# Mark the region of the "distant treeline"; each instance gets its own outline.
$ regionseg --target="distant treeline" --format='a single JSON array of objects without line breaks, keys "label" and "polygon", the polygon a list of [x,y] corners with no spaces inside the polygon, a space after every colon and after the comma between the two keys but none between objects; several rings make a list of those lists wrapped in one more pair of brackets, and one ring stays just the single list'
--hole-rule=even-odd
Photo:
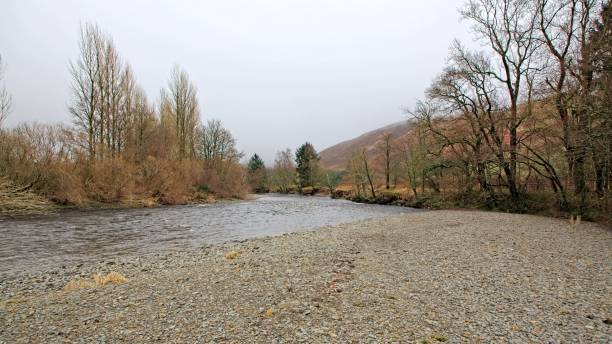
[{"label": "distant treeline", "polygon": [[328,194],[333,192],[341,181],[343,172],[322,169],[319,165],[320,158],[312,143],[306,142],[297,149],[294,156],[289,148],[277,153],[272,167],[266,167],[262,159],[256,153],[249,159],[247,167],[249,182],[253,191],[260,192],[297,193],[310,195],[317,193],[323,193]]}]

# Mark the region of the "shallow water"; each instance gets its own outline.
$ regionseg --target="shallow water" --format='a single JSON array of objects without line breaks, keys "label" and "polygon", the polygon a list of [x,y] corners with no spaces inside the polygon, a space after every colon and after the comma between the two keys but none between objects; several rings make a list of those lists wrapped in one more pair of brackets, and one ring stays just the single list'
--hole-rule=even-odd
[{"label": "shallow water", "polygon": [[249,201],[139,209],[83,211],[69,211],[58,214],[0,221],[0,275],[47,268],[56,266],[98,261],[119,256],[178,250],[214,243],[280,234],[395,214],[418,211],[410,208],[390,206],[359,204],[344,200],[338,200],[322,197],[287,196],[268,194]]}]

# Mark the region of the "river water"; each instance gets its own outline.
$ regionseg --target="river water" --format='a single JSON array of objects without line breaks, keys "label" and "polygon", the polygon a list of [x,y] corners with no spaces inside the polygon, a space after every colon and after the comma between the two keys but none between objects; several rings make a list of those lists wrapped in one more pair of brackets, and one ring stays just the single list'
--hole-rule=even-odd
[{"label": "river water", "polygon": [[140,209],[84,211],[69,211],[58,214],[15,219],[0,219],[0,275],[102,260],[119,256],[178,250],[208,244],[266,236],[311,229],[359,220],[415,211],[416,209],[402,207],[359,204],[344,200],[336,200],[324,197],[289,196],[269,194],[247,201]]}]

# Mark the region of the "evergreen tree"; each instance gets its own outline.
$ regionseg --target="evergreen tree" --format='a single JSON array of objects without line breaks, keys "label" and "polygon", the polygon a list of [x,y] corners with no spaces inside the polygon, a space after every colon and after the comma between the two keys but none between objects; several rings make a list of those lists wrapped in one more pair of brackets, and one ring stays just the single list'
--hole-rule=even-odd
[{"label": "evergreen tree", "polygon": [[253,191],[259,193],[266,192],[268,191],[267,184],[267,175],[264,162],[257,154],[253,154],[248,163],[247,167],[249,179],[249,183]]},{"label": "evergreen tree", "polygon": [[315,178],[317,172],[318,166],[319,156],[311,143],[307,142],[299,147],[296,152],[296,168],[298,176],[298,183],[300,188],[310,186],[314,186]]},{"label": "evergreen tree", "polygon": [[265,165],[263,160],[255,153],[250,159],[248,163],[248,169],[249,173],[254,173],[261,169],[265,169]]}]

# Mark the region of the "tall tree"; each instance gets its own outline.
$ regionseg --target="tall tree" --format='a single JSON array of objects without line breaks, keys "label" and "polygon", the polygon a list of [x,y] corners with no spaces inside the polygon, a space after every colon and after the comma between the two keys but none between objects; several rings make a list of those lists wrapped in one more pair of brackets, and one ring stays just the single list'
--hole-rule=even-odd
[{"label": "tall tree", "polygon": [[534,67],[532,59],[537,47],[537,42],[534,38],[536,33],[536,17],[531,14],[535,9],[531,0],[470,0],[461,11],[462,17],[473,22],[473,29],[481,41],[489,46],[493,57],[494,64],[490,64],[486,73],[492,77],[505,90],[506,96],[499,99],[504,109],[508,114],[508,161],[503,164],[503,168],[506,174],[506,181],[513,200],[517,201],[519,197],[518,178],[518,152],[519,138],[518,129],[527,114],[519,112],[519,106],[530,73]]},{"label": "tall tree", "polygon": [[296,172],[295,165],[293,161],[292,154],[291,150],[288,148],[284,150],[277,152],[274,163],[274,168],[272,174],[272,181],[277,188],[279,192],[284,193],[288,192],[290,187],[294,184]]},{"label": "tall tree", "polygon": [[387,190],[390,189],[390,181],[391,179],[393,151],[394,150],[393,143],[393,137],[392,133],[387,132],[382,134],[376,146],[377,149],[381,154],[383,158],[383,170],[385,178],[385,187]]},{"label": "tall tree", "polygon": [[123,63],[111,38],[103,33],[97,25],[88,23],[81,26],[79,42],[79,58],[70,62],[69,69],[72,79],[72,99],[69,106],[75,125],[87,135],[87,148],[90,157],[104,157],[107,153],[113,156],[120,154],[125,147],[128,126],[131,121],[130,117],[133,113],[134,92],[136,85],[134,76],[129,65]]},{"label": "tall tree", "polygon": [[99,75],[101,75],[99,59],[99,51],[103,39],[101,31],[97,25],[88,23],[81,26],[79,42],[79,51],[80,55],[78,59],[69,63],[69,69],[72,79],[72,98],[69,110],[73,116],[73,120],[76,126],[84,131],[87,135],[87,149],[91,158],[95,157],[96,153],[96,144],[97,122],[96,117],[99,111],[100,93],[98,86]]},{"label": "tall tree", "polygon": [[223,162],[228,161],[235,162],[240,159],[241,155],[237,150],[235,140],[230,131],[223,127],[222,123],[218,120],[208,120],[205,125],[201,126],[198,131],[199,142],[198,149],[199,155],[210,168],[216,168]]},{"label": "tall tree", "polygon": [[168,92],[163,91],[161,96],[162,108],[166,109],[171,117],[175,125],[175,130],[178,148],[178,153],[180,158],[184,158],[195,155],[195,139],[196,129],[199,122],[200,112],[197,97],[197,91],[195,85],[191,82],[187,73],[178,66],[175,66],[172,72],[168,87],[170,88]]},{"label": "tall tree", "polygon": [[297,149],[296,154],[296,167],[298,178],[298,183],[301,188],[303,187],[314,186],[314,184],[318,170],[318,165],[319,157],[317,153],[312,144],[306,142]]},{"label": "tall tree", "polygon": [[[11,96],[6,89],[5,85],[0,84],[0,128],[2,127],[2,123],[8,116],[11,110],[12,106],[12,100]],[[1,83],[3,78],[4,66],[2,57],[0,54],[0,81]]]},{"label": "tall tree", "polygon": [[601,10],[600,15],[595,24],[588,42],[589,49],[591,50],[593,71],[594,78],[593,83],[592,122],[593,127],[590,143],[595,172],[595,189],[600,199],[604,197],[606,190],[610,191],[610,186],[612,182],[612,69],[612,23],[612,1],[606,1]]},{"label": "tall tree", "polygon": [[249,181],[251,186],[255,192],[263,192],[267,191],[266,183],[267,179],[266,171],[264,161],[255,152],[249,160],[247,166],[249,177]]},{"label": "tall tree", "polygon": [[366,194],[366,187],[368,187],[371,195],[374,199],[376,196],[376,189],[374,183],[375,175],[368,161],[368,157],[366,148],[362,147],[354,152],[348,164],[347,169],[349,177],[352,179],[359,195]]},{"label": "tall tree", "polygon": [[587,159],[589,126],[590,121],[588,109],[592,103],[591,97],[593,74],[593,50],[588,46],[589,34],[593,28],[593,19],[597,1],[593,0],[537,0],[537,6],[539,38],[544,44],[546,57],[552,62],[547,65],[545,80],[548,93],[553,98],[562,131],[561,141],[565,150],[565,155],[568,168],[573,180],[575,194],[581,195],[586,187],[586,179],[585,164]]},{"label": "tall tree", "polygon": [[143,160],[151,144],[157,122],[153,108],[148,102],[146,95],[142,89],[138,87],[135,88],[133,97],[132,106],[132,116],[130,116],[128,143],[133,149],[134,154],[137,161]]}]

